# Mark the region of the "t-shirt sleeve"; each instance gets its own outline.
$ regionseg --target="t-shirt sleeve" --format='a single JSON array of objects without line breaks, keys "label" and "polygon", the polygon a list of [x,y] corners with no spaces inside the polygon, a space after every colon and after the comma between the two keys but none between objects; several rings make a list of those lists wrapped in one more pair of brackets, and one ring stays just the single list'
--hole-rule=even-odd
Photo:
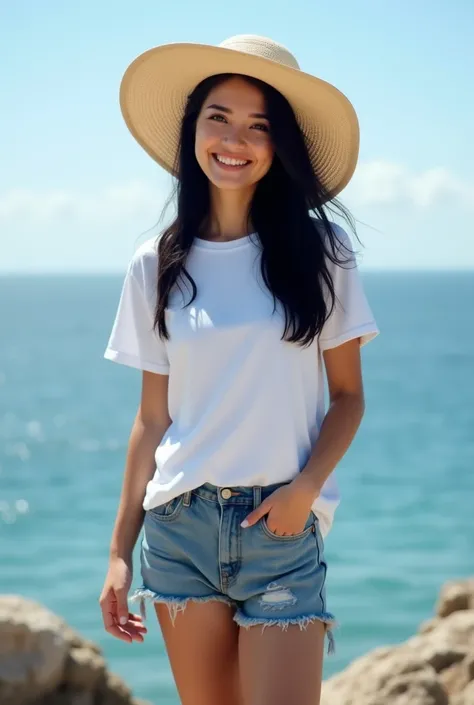
[{"label": "t-shirt sleeve", "polygon": [[136,257],[131,260],[123,285],[114,323],[104,355],[106,359],[142,370],[165,375],[169,374],[169,364],[165,341],[161,339],[153,328],[155,292],[153,283],[144,281],[144,273],[143,263]]},{"label": "t-shirt sleeve", "polygon": [[368,302],[348,235],[340,226],[333,226],[335,233],[343,247],[337,248],[339,252],[338,258],[344,262],[341,266],[328,259],[328,268],[332,276],[336,299],[334,309],[322,328],[319,338],[319,344],[321,351],[336,347],[355,338],[360,338],[360,346],[364,345],[378,336],[379,330]]}]

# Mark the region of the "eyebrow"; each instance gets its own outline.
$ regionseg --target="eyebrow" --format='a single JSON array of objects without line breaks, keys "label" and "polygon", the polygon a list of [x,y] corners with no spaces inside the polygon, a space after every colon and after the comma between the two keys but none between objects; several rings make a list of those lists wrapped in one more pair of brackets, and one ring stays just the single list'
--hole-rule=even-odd
[{"label": "eyebrow", "polygon": [[[205,109],[213,109],[228,114],[232,114],[232,110],[224,106],[216,104],[211,104]],[[252,113],[248,116],[253,118],[269,120],[268,116],[264,113]]]}]

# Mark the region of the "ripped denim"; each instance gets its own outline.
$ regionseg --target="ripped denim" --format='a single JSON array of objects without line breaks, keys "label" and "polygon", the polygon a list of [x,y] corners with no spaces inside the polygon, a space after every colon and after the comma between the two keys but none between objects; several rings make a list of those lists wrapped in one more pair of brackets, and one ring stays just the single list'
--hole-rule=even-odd
[{"label": "ripped denim", "polygon": [[324,557],[324,547],[317,517],[311,513],[302,532],[294,536],[278,536],[271,532],[264,518],[252,527],[242,528],[240,523],[263,499],[280,486],[220,488],[207,484],[146,512],[141,550],[141,571],[143,584],[130,598],[139,602],[145,618],[145,601],[167,603],[173,622],[190,600],[196,602],[221,601],[233,609],[234,619],[241,627],[248,628],[260,625],[264,628],[276,626],[286,630],[291,625],[298,625],[302,630],[315,621],[324,622],[328,639],[328,653],[334,652],[333,629],[336,623],[333,615],[326,610],[325,584],[327,567]]}]

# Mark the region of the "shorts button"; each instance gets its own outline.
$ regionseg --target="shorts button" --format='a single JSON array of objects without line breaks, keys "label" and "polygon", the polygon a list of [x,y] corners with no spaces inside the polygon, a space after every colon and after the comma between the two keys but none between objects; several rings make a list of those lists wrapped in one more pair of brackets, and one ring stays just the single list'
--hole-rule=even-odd
[{"label": "shorts button", "polygon": [[225,488],[221,490],[221,497],[226,500],[232,497],[232,492],[229,488]]}]

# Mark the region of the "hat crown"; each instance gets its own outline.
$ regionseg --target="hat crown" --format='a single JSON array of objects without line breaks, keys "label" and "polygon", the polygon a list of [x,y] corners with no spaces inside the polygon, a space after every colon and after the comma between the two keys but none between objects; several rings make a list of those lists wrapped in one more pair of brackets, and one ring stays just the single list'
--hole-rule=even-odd
[{"label": "hat crown", "polygon": [[300,69],[298,62],[291,52],[284,46],[269,38],[253,35],[237,35],[225,40],[219,46],[223,48],[238,51],[261,57],[289,67],[298,70]]}]

